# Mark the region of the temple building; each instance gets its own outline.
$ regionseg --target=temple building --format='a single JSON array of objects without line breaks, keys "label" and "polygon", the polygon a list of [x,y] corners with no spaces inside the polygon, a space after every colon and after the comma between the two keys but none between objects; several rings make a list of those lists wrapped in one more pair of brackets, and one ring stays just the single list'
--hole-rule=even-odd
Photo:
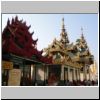
[{"label": "temple building", "polygon": [[[62,20],[62,27],[60,35],[60,39],[58,40],[55,38],[51,44],[46,48],[44,50],[45,53],[45,57],[52,57],[53,59],[53,64],[60,64],[61,66],[61,80],[64,81],[72,81],[81,80],[81,73],[83,73],[83,80],[91,80],[90,66],[93,62],[94,57],[90,52],[86,41],[83,34],[83,29],[81,28],[82,33],[80,39],[77,39],[75,44],[71,43],[70,42],[68,38],[68,34],[65,28],[64,21],[64,17]],[[87,74],[90,77],[88,78],[87,79]]]},{"label": "temple building", "polygon": [[[35,85],[41,86],[58,85],[56,86],[67,85],[78,85],[78,83],[74,83],[82,80],[81,79],[81,73],[83,73],[83,79],[82,81],[86,81],[91,80],[90,65],[93,64],[94,58],[95,57],[91,54],[83,33],[83,29],[81,29],[82,33],[80,38],[76,40],[75,44],[71,43],[70,43],[66,29],[65,30],[64,17],[62,20],[62,27],[59,40],[55,38],[48,47],[40,51],[37,49],[37,45],[38,39],[34,40],[31,36],[35,33],[33,31],[31,34],[29,30],[31,26],[27,26],[25,21],[24,23],[23,20],[19,20],[17,16],[16,17],[11,19],[11,22],[8,18],[7,24],[4,29],[2,33],[2,85],[5,86],[37,86]],[[66,84],[70,82],[72,82],[75,84]],[[44,53],[45,55],[42,54]]]},{"label": "temple building", "polygon": [[[29,30],[29,28],[32,26],[27,26],[25,21],[24,23],[23,20],[19,20],[17,16],[14,18],[12,18],[11,22],[8,18],[7,24],[3,31],[2,36],[2,85],[21,85],[35,85],[37,80],[37,83],[42,81],[42,84],[45,84],[43,83],[46,79],[46,77],[45,73],[46,73],[47,64],[52,64],[52,58],[50,57],[46,57],[42,56],[43,50],[39,51],[36,47],[38,39],[34,40],[32,38],[32,34],[33,36],[34,32],[30,33]],[[20,83],[18,84],[18,82],[15,82],[18,77],[14,76],[16,74],[18,70],[18,74],[21,70],[21,74],[18,81],[20,81]],[[38,73],[40,73],[41,71],[42,75]],[[9,74],[11,73],[12,75]],[[11,79],[10,77],[11,75]],[[15,71],[12,71],[13,70]]]}]

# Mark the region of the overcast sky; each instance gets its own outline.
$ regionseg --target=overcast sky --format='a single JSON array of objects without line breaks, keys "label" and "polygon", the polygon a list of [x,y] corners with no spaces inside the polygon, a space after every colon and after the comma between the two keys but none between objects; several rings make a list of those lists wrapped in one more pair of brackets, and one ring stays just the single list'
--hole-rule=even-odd
[{"label": "overcast sky", "polygon": [[95,57],[96,61],[98,60],[98,15],[96,14],[2,14],[2,30],[3,30],[7,23],[8,17],[10,20],[17,15],[20,20],[23,19],[24,22],[25,20],[28,26],[31,25],[30,32],[34,31],[33,39],[37,39],[38,37],[38,41],[37,46],[38,50],[40,50],[44,48],[48,47],[48,45],[52,43],[53,39],[55,38],[59,39],[61,30],[61,25],[62,19],[64,16],[65,22],[65,26],[67,33],[68,31],[68,36],[71,44],[72,41],[73,43],[77,40],[76,39],[80,38],[81,34],[81,27],[83,27],[83,30],[84,36],[87,42],[91,52]]}]

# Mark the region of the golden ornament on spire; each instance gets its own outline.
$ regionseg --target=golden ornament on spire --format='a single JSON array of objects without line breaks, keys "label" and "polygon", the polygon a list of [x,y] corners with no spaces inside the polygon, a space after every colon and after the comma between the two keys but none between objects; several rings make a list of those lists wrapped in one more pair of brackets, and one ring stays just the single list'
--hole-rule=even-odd
[{"label": "golden ornament on spire", "polygon": [[62,32],[65,32],[65,28],[64,21],[64,16],[62,19]]},{"label": "golden ornament on spire", "polygon": [[83,27],[81,27],[81,38],[84,42],[85,38],[84,40],[83,30]]},{"label": "golden ornament on spire", "polygon": [[83,27],[81,27],[81,31],[83,35]]},{"label": "golden ornament on spire", "polygon": [[65,29],[64,20],[64,18],[62,18],[62,29]]}]

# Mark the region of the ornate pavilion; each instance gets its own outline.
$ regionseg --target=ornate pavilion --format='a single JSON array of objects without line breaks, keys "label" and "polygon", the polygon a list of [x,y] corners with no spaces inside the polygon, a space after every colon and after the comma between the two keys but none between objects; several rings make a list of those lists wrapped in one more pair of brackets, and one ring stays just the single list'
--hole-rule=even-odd
[{"label": "ornate pavilion", "polygon": [[[90,66],[93,62],[94,57],[93,56],[90,52],[86,41],[83,34],[83,30],[81,27],[82,34],[80,39],[77,39],[75,44],[69,42],[68,35],[65,28],[64,21],[64,17],[62,20],[62,27],[60,35],[60,40],[58,40],[55,38],[51,44],[46,48],[44,49],[45,55],[45,57],[52,57],[53,59],[53,64],[61,64],[61,80],[64,81],[69,80],[67,81],[72,81],[81,80],[80,75],[82,72],[84,76],[83,78],[85,78],[82,80],[91,80],[90,70],[89,68]],[[87,78],[87,74],[89,74],[89,78]]]},{"label": "ornate pavilion", "polygon": [[[38,39],[34,40],[32,37],[32,36],[34,32],[32,33],[29,32],[29,28],[32,26],[27,26],[25,21],[24,23],[23,20],[19,20],[17,16],[14,18],[12,18],[11,22],[8,18],[7,24],[2,33],[2,84],[3,86],[8,85],[15,85],[15,77],[11,78],[11,80],[9,74],[11,70],[15,69],[19,69],[21,72],[19,83],[18,85],[25,86],[40,85],[59,85],[63,84],[67,81],[76,81],[80,80],[80,73],[83,73],[84,77],[84,80],[91,80],[90,72],[89,68],[90,66],[93,62],[94,58],[92,54],[90,52],[86,41],[82,32],[82,35],[80,39],[77,39],[75,44],[69,42],[68,35],[65,28],[64,21],[64,17],[62,20],[62,29],[60,35],[60,40],[54,39],[54,41],[48,47],[41,51],[40,52],[37,48],[37,43]],[[89,74],[89,79],[87,78],[87,74]],[[44,56],[41,54],[45,53],[45,55]],[[13,76],[15,73],[14,71]],[[9,79],[10,80],[10,84],[9,81]]]},{"label": "ornate pavilion", "polygon": [[[46,65],[48,64],[52,64],[52,58],[50,57],[46,57],[42,56],[43,50],[39,51],[37,48],[37,43],[38,39],[34,40],[32,38],[32,34],[33,36],[34,32],[30,33],[29,30],[29,28],[32,26],[27,26],[25,21],[24,23],[23,20],[19,20],[17,16],[14,18],[12,18],[11,22],[8,18],[7,24],[3,31],[2,36],[2,61],[3,59],[2,66],[2,85],[14,85],[15,84],[12,80],[9,84],[9,74],[11,70],[16,69],[20,69],[21,71],[21,80],[19,85],[34,85],[36,84],[36,80],[39,81],[37,80],[45,81],[46,75],[44,74],[46,71]],[[42,75],[38,75],[38,71],[41,71]],[[42,83],[44,84],[43,81]]]}]

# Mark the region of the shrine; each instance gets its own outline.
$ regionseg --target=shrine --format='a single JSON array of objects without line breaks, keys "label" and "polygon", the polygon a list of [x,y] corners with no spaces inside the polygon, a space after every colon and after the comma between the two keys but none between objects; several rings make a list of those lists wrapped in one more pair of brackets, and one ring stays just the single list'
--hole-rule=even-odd
[{"label": "shrine", "polygon": [[[85,81],[84,82],[85,83],[80,85],[86,85],[85,82],[86,81],[91,80],[90,69],[89,69],[91,64],[93,64],[94,58],[95,57],[91,54],[83,33],[83,29],[81,28],[82,33],[80,38],[76,40],[75,44],[71,43],[70,43],[66,29],[65,30],[64,17],[62,20],[62,27],[60,35],[60,39],[56,39],[56,37],[48,46],[48,47],[40,51],[37,49],[37,45],[38,39],[34,40],[32,36],[33,36],[34,32],[30,33],[29,29],[30,29],[31,26],[27,26],[26,22],[23,22],[23,20],[19,20],[17,16],[16,17],[11,19],[11,22],[8,18],[7,24],[2,33],[2,85],[5,86],[50,86],[48,85],[54,86],[69,86],[67,85],[75,86],[79,86],[81,81]],[[81,73],[83,73],[83,80],[81,80]],[[44,53],[45,55],[42,54]]]},{"label": "shrine", "polygon": [[[44,48],[45,56],[46,57],[52,57],[53,59],[53,64],[61,64],[62,68],[61,66],[61,81],[65,83],[65,82],[69,83],[67,82],[73,82],[73,83],[81,80],[81,78],[80,74],[83,73],[83,78],[82,82],[83,81],[91,80],[90,72],[89,68],[90,66],[93,62],[94,57],[90,52],[86,41],[83,34],[83,30],[81,27],[82,34],[80,39],[77,39],[75,44],[71,43],[70,42],[68,36],[68,34],[65,28],[64,21],[64,17],[62,20],[62,27],[60,35],[60,39],[58,40],[55,38],[51,44],[46,48]],[[87,73],[89,77],[87,79]]]},{"label": "shrine", "polygon": [[[43,85],[46,80],[46,74],[45,76],[47,66],[48,64],[52,64],[52,58],[50,57],[46,57],[42,56],[43,50],[39,51],[36,46],[37,44],[38,39],[34,40],[32,38],[32,34],[33,36],[34,32],[30,33],[29,30],[29,28],[32,26],[27,26],[25,21],[24,23],[23,20],[18,20],[18,18],[16,15],[15,20],[13,17],[11,21],[8,18],[7,24],[4,30],[3,29],[2,38],[2,85],[8,85],[9,75],[9,71],[15,69],[19,69],[21,70],[20,83],[21,86],[31,85],[35,85],[37,79],[37,84],[40,84],[38,83],[42,81],[41,85],[42,84]],[[38,71],[39,71],[43,74],[42,75],[38,75]],[[39,82],[38,81],[39,79]]]}]

